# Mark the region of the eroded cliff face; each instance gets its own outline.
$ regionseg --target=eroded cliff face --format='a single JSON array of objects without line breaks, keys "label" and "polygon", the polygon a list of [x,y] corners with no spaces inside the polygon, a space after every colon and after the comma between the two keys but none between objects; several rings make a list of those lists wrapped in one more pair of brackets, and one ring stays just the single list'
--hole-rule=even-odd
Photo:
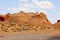
[{"label": "eroded cliff face", "polygon": [[[5,21],[16,22],[16,23],[20,23],[20,24],[29,24],[29,25],[36,25],[36,26],[47,26],[47,27],[51,27],[52,24],[49,21],[44,13],[42,12],[41,13],[33,13],[32,11],[31,13],[24,13],[24,12],[20,12],[15,14],[9,14],[9,13],[3,16],[2,16],[4,18]],[[0,19],[1,21],[2,19]],[[1,17],[0,17],[1,18]]]}]

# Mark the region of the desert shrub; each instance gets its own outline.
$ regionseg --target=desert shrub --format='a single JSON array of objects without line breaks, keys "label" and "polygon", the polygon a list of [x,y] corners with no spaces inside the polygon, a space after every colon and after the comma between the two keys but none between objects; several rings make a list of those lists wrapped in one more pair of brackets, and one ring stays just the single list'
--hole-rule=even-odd
[{"label": "desert shrub", "polygon": [[25,26],[28,26],[28,24],[22,24],[23,29]]},{"label": "desert shrub", "polygon": [[51,27],[47,27],[47,29],[53,28]]},{"label": "desert shrub", "polygon": [[30,28],[30,30],[33,30],[37,31],[37,29],[35,28]]},{"label": "desert shrub", "polygon": [[6,25],[2,24],[0,25],[4,26]]},{"label": "desert shrub", "polygon": [[29,28],[33,28],[35,26],[33,25],[29,25]]},{"label": "desert shrub", "polygon": [[60,30],[60,28],[55,28],[53,29]]},{"label": "desert shrub", "polygon": [[29,30],[29,27],[27,26],[23,27],[22,26],[22,30],[26,31]]},{"label": "desert shrub", "polygon": [[12,26],[6,26],[10,28]]},{"label": "desert shrub", "polygon": [[46,29],[46,28],[47,27],[43,26],[40,28],[41,30]]},{"label": "desert shrub", "polygon": [[21,27],[23,25],[19,24],[17,25]]},{"label": "desert shrub", "polygon": [[44,29],[46,27],[42,27],[39,29]]},{"label": "desert shrub", "polygon": [[8,28],[3,28],[2,31],[7,32],[8,32]]},{"label": "desert shrub", "polygon": [[38,26],[35,27],[38,28]]},{"label": "desert shrub", "polygon": [[22,31],[22,29],[20,28],[16,28],[17,31]]},{"label": "desert shrub", "polygon": [[9,24],[12,26],[14,26],[14,24]]},{"label": "desert shrub", "polygon": [[4,29],[2,26],[1,29]]},{"label": "desert shrub", "polygon": [[28,24],[24,24],[24,26],[28,26]]},{"label": "desert shrub", "polygon": [[14,32],[16,32],[18,31],[14,28],[12,28],[10,29]]},{"label": "desert shrub", "polygon": [[10,27],[11,26],[15,26],[17,24],[14,22],[9,22]]}]

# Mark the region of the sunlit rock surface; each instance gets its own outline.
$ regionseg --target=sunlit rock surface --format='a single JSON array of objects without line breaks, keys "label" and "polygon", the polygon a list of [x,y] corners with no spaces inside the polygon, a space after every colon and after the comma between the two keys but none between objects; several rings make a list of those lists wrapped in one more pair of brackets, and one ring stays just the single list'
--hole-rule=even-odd
[{"label": "sunlit rock surface", "polygon": [[[60,40],[60,36],[59,35],[57,36],[57,34],[60,34],[60,20],[59,19],[57,23],[54,24],[50,23],[50,21],[48,19],[45,13],[42,12],[41,13],[36,12],[36,13],[33,13],[33,12],[28,12],[28,13],[26,13],[22,11],[18,13],[14,13],[14,14],[7,13],[6,15],[0,15],[0,40]],[[27,33],[28,32],[28,33]],[[16,33],[16,34],[15,33]],[[19,34],[18,33],[19,33]],[[24,34],[23,34],[24,33]],[[14,34],[15,34],[15,35]],[[55,38],[56,38],[56,39]]]}]

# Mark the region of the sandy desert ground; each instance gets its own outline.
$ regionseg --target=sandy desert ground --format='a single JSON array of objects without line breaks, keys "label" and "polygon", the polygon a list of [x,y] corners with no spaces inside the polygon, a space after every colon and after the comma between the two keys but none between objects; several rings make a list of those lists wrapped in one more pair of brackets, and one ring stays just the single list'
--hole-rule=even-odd
[{"label": "sandy desert ground", "polygon": [[60,40],[60,35],[55,35],[51,34],[53,35],[41,34],[31,34],[27,33],[29,34],[21,34],[9,35],[0,35],[0,40]]},{"label": "sandy desert ground", "polygon": [[22,32],[18,33],[20,32],[12,33],[7,33],[1,34],[0,32],[0,40],[60,40],[60,32],[59,32],[55,30],[56,31],[45,32],[47,31],[43,32],[37,32],[35,31],[31,32],[33,31],[27,32]]}]

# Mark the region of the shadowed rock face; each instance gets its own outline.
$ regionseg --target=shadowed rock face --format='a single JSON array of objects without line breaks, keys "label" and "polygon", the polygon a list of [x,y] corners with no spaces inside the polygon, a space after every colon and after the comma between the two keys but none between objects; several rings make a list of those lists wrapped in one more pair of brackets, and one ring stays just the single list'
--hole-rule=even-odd
[{"label": "shadowed rock face", "polygon": [[0,21],[5,21],[5,18],[1,16],[0,17]]},{"label": "shadowed rock face", "polygon": [[10,17],[10,13],[9,13],[5,15],[0,15],[0,21],[11,20],[9,19]]},{"label": "shadowed rock face", "polygon": [[57,20],[57,23],[60,22],[60,20]]}]

